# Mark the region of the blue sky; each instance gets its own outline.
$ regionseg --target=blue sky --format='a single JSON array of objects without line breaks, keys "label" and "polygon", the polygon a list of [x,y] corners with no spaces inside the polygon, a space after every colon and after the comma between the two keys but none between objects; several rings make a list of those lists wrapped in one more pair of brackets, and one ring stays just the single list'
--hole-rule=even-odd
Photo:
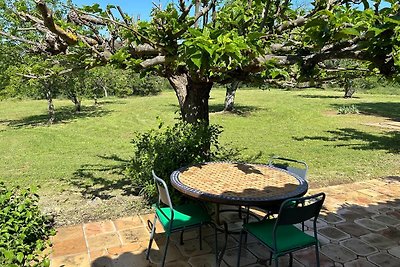
[{"label": "blue sky", "polygon": [[[174,2],[174,0],[72,0],[74,4],[79,6],[86,5],[91,5],[95,3],[100,4],[103,8],[107,6],[107,4],[117,5],[121,6],[123,11],[131,16],[137,17],[139,14],[142,20],[148,20],[150,15],[151,10],[153,6],[152,2],[159,3],[164,7],[165,7],[167,3]],[[310,1],[304,0],[295,0],[291,2],[296,6],[301,5]],[[382,1],[381,7],[390,6],[386,1]]]},{"label": "blue sky", "polygon": [[173,2],[173,0],[72,0],[74,4],[79,6],[86,5],[91,5],[95,3],[100,4],[103,8],[107,6],[107,4],[117,5],[121,6],[123,11],[131,16],[137,17],[139,14],[142,20],[148,20],[150,13],[153,6],[153,2],[157,3],[161,3],[164,8],[167,3]]}]

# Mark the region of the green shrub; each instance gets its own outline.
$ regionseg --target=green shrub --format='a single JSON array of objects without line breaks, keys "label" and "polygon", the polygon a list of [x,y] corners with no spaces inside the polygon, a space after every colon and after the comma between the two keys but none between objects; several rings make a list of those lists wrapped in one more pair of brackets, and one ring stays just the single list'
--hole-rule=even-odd
[{"label": "green shrub", "polygon": [[358,114],[359,112],[358,108],[354,105],[347,106],[343,105],[343,106],[338,107],[338,114]]},{"label": "green shrub", "polygon": [[[156,194],[156,190],[150,170],[154,169],[155,173],[170,185],[169,180],[170,174],[178,168],[192,164],[214,160],[224,160],[236,151],[219,147],[218,139],[222,131],[222,127],[217,125],[191,124],[182,122],[178,122],[171,126],[163,127],[162,122],[158,129],[150,130],[144,133],[138,133],[132,142],[134,146],[133,156],[128,165],[125,173],[132,179],[133,184],[136,188],[138,193],[144,195],[146,199],[152,201]],[[173,201],[179,201],[180,195],[175,193],[169,185]]]},{"label": "green shrub", "polygon": [[55,232],[49,219],[41,214],[38,205],[38,196],[32,189],[24,190],[17,189],[9,190],[0,182],[0,266],[18,267],[19,266],[49,266],[49,260],[44,257],[43,250],[49,245],[48,240],[50,235],[54,235]]}]

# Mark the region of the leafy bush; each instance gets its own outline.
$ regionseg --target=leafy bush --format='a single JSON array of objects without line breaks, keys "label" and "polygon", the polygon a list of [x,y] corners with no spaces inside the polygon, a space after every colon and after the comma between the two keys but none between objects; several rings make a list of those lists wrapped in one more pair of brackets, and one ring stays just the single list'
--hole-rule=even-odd
[{"label": "leafy bush", "polygon": [[358,114],[359,112],[358,108],[354,105],[347,106],[343,105],[343,106],[338,107],[338,114]]},{"label": "leafy bush", "polygon": [[38,196],[32,189],[24,190],[9,190],[0,182],[0,266],[18,267],[21,266],[49,266],[49,260],[43,257],[42,252],[48,245],[48,239],[50,235],[54,235],[55,231],[52,227],[49,218],[42,215],[37,204],[38,202]]},{"label": "leafy bush", "polygon": [[[147,200],[153,200],[156,194],[156,190],[150,170],[154,169],[155,173],[169,184],[169,176],[175,170],[181,167],[202,162],[214,160],[223,160],[236,153],[233,149],[229,150],[225,148],[220,148],[218,139],[222,131],[222,127],[216,125],[194,124],[190,124],[182,122],[178,122],[171,126],[164,127],[161,122],[158,129],[153,129],[143,133],[138,133],[132,142],[134,146],[133,156],[126,169],[126,173],[131,179],[138,192],[144,195]],[[180,195],[174,193],[170,186],[172,193],[172,197],[175,201],[179,201]]]}]

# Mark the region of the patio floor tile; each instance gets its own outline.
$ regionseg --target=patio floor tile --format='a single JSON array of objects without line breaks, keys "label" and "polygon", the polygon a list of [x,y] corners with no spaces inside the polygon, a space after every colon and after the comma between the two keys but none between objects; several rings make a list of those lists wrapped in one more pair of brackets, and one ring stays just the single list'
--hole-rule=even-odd
[{"label": "patio floor tile", "polygon": [[256,242],[247,245],[247,249],[259,259],[263,261],[269,260],[270,258],[270,251],[262,244],[258,242]]},{"label": "patio floor tile", "polygon": [[396,211],[391,211],[387,212],[387,216],[388,215],[400,220],[400,211],[398,210],[394,210]]},{"label": "patio floor tile", "polygon": [[346,221],[353,221],[357,219],[363,218],[364,216],[364,215],[354,211],[354,210],[349,209],[345,208],[337,210],[337,214],[338,214],[342,217],[346,219]]},{"label": "patio floor tile", "polygon": [[389,227],[386,229],[378,232],[378,233],[396,242],[400,242],[400,230],[399,228]]},{"label": "patio floor tile", "polygon": [[190,264],[184,261],[180,260],[172,262],[170,262],[165,264],[165,267],[191,267]]},{"label": "patio floor tile", "polygon": [[363,219],[358,219],[354,221],[357,224],[363,227],[372,231],[380,231],[385,229],[388,227],[383,224],[374,220],[366,218],[361,218]]},{"label": "patio floor tile", "polygon": [[[161,263],[162,258],[165,250],[165,248],[164,244],[158,246],[157,248],[154,243],[153,241],[153,245],[150,253],[150,257],[149,257],[151,262],[157,264]],[[172,243],[169,243],[167,251],[166,262],[170,262],[182,259],[182,255],[179,251],[177,247]]]},{"label": "patio floor tile", "polygon": [[141,244],[139,243],[133,243],[131,244],[123,245],[115,247],[108,248],[107,250],[108,254],[114,257],[115,257],[127,252],[132,252],[139,251],[141,248]]},{"label": "patio floor tile", "polygon": [[339,241],[350,238],[350,235],[334,227],[329,226],[327,227],[318,229],[318,233],[319,233],[324,236],[331,240],[335,241]]},{"label": "patio floor tile", "polygon": [[353,260],[357,258],[356,254],[350,250],[342,246],[335,244],[330,244],[322,246],[321,251],[324,254],[336,262],[343,263]]},{"label": "patio floor tile", "polygon": [[73,239],[70,239],[58,242],[53,243],[52,251],[52,255],[53,257],[64,256],[81,253],[87,252],[86,241],[82,238],[77,238]]},{"label": "patio floor tile", "polygon": [[57,230],[57,234],[54,236],[51,239],[53,243],[58,242],[59,242],[71,239],[84,239],[84,234],[82,225],[78,225],[74,226],[71,226],[58,228]]},{"label": "patio floor tile", "polygon": [[184,245],[176,245],[179,250],[183,256],[188,257],[199,256],[197,255],[207,254],[212,252],[212,248],[208,244],[208,243],[203,241],[202,244],[202,250],[200,250],[200,243],[198,238],[194,239],[188,240],[184,242]]},{"label": "patio floor tile", "polygon": [[345,267],[376,267],[376,265],[370,262],[363,258],[361,258],[359,259],[345,263],[344,266]]},{"label": "patio floor tile", "polygon": [[350,250],[356,254],[360,256],[367,256],[374,253],[378,252],[378,250],[374,247],[371,246],[364,242],[359,239],[355,238],[352,238],[341,242],[340,244]]},{"label": "patio floor tile", "polygon": [[385,215],[377,215],[372,217],[373,219],[383,224],[390,226],[396,226],[400,224],[400,220],[397,219],[393,217]]},{"label": "patio floor tile", "polygon": [[92,249],[96,249],[114,247],[121,245],[121,242],[117,233],[115,232],[111,233],[99,234],[87,238],[88,246]]},{"label": "patio floor tile", "polygon": [[122,230],[135,228],[139,227],[143,227],[144,225],[142,221],[139,216],[134,216],[130,217],[122,218],[114,220],[114,223],[117,230]]},{"label": "patio floor tile", "polygon": [[85,233],[87,237],[91,237],[96,235],[106,233],[113,232],[116,230],[114,225],[112,221],[104,221],[100,222],[94,222],[86,224],[85,223],[83,228]]},{"label": "patio floor tile", "polygon": [[[295,259],[305,266],[308,267],[312,267],[317,266],[316,261],[316,254],[315,247],[311,247],[309,248],[303,249],[293,253]],[[326,256],[324,254],[320,253],[320,266],[323,267],[334,267],[335,265],[334,261]]]},{"label": "patio floor tile", "polygon": [[[238,247],[238,241],[232,237],[230,236],[228,236],[227,244],[226,248],[229,249],[236,247]],[[209,236],[203,239],[208,243],[212,250],[212,252],[215,252],[215,236]],[[224,234],[218,234],[217,237],[218,246],[218,250],[221,250],[224,244],[225,240]]]},{"label": "patio floor tile", "polygon": [[388,250],[388,252],[392,255],[398,257],[396,258],[400,258],[400,246],[396,246],[398,247],[394,247]]},{"label": "patio floor tile", "polygon": [[352,222],[347,222],[345,223],[337,224],[336,227],[341,230],[353,236],[358,237],[369,233],[371,232],[363,227],[360,227],[360,225],[358,225]]},{"label": "patio floor tile", "polygon": [[[242,246],[240,257],[240,266],[244,266],[255,263],[257,262],[257,258],[245,248]],[[236,266],[238,254],[238,248],[234,248],[232,249],[226,250],[225,254],[223,258],[226,263],[231,266]]]},{"label": "patio floor tile", "polygon": [[92,266],[90,264],[89,257],[87,253],[80,253],[82,254],[72,255],[66,256],[56,257],[52,259],[52,267],[88,267]]},{"label": "patio floor tile", "polygon": [[344,222],[347,221],[344,218],[336,214],[332,213],[327,213],[329,214],[320,216],[321,219],[328,223],[333,224]]},{"label": "patio floor tile", "polygon": [[[142,241],[148,241],[149,239],[150,234],[149,233],[145,228],[138,228],[136,229],[129,229],[121,231],[119,233],[121,237],[122,243],[124,244]],[[161,237],[165,235],[163,234],[159,235],[161,236]]]},{"label": "patio floor tile", "polygon": [[368,257],[368,260],[377,265],[381,267],[396,267],[400,266],[400,259],[386,253],[377,253],[379,254],[375,254]]},{"label": "patio floor tile", "polygon": [[369,233],[371,234],[364,235],[360,237],[362,240],[379,249],[389,249],[389,248],[397,245],[397,243],[379,234],[373,233]]},{"label": "patio floor tile", "polygon": [[[189,265],[192,267],[215,267],[216,263],[215,265],[216,258],[215,254],[205,254],[203,255],[192,257],[188,260]],[[221,267],[225,265],[221,263]],[[227,266],[226,263],[225,266]]]}]

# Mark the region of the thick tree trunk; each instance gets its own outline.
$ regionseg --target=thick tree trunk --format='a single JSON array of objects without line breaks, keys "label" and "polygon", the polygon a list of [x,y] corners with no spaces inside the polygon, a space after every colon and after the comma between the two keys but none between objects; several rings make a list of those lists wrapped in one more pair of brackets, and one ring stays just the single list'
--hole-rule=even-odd
[{"label": "thick tree trunk", "polygon": [[234,80],[231,84],[227,85],[226,90],[226,95],[224,107],[224,111],[225,111],[229,112],[234,110],[234,103],[236,91],[238,88],[240,84],[240,81]]},{"label": "thick tree trunk", "polygon": [[195,123],[201,121],[209,124],[209,107],[208,102],[209,98],[209,94],[213,84],[212,82],[204,82],[196,80],[191,79],[191,77],[186,74],[182,74],[178,75],[174,75],[167,77],[171,85],[174,89],[176,93],[179,102],[182,118],[185,121],[189,123]]},{"label": "thick tree trunk", "polygon": [[51,87],[53,85],[50,83],[46,83],[46,96],[48,103],[48,116],[49,114],[48,124],[53,124],[55,120],[55,108],[53,102]]}]

